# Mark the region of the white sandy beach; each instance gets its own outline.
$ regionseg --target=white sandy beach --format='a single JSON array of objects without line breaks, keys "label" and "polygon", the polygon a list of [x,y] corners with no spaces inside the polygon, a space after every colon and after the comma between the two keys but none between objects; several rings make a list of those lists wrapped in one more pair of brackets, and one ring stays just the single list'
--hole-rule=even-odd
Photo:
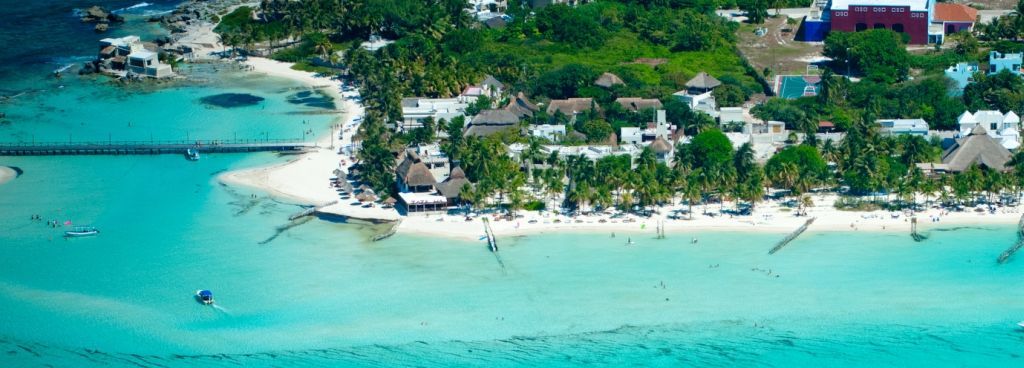
[{"label": "white sandy beach", "polygon": [[[630,215],[615,219],[608,215],[579,216],[574,218],[521,210],[522,217],[511,221],[491,218],[491,226],[497,237],[502,237],[559,232],[595,232],[627,236],[638,235],[656,237],[658,224],[663,224],[665,233],[677,235],[710,231],[733,232],[767,232],[788,233],[797,229],[810,218],[815,218],[814,223],[808,227],[808,232],[825,231],[886,231],[910,234],[911,222],[907,214],[899,213],[897,218],[893,218],[893,213],[886,211],[861,212],[857,211],[839,211],[832,206],[836,195],[813,195],[816,205],[807,210],[807,216],[794,216],[795,211],[789,211],[771,203],[760,203],[752,215],[739,217],[718,216],[714,217],[703,215],[701,206],[693,206],[693,220],[683,219],[675,220],[667,218],[668,211],[674,208],[686,209],[686,206],[667,206],[659,210],[660,214],[645,218]],[[404,218],[400,226],[399,232],[424,236],[444,236],[475,240],[484,235],[484,225],[479,218],[466,222],[464,216],[436,215],[415,215]],[[962,212],[944,212],[934,209],[916,213],[919,232],[924,233],[937,226],[995,224],[1016,224],[1021,216],[1019,209],[1011,208],[998,209],[996,213],[974,212],[972,208]],[[718,212],[719,205],[709,205],[709,212]],[[933,218],[938,218],[939,222],[933,222]]]},{"label": "white sandy beach", "polygon": [[9,167],[5,166],[0,166],[0,185],[4,184],[12,180],[17,176],[17,172],[13,169]]},{"label": "white sandy beach", "polygon": [[[356,91],[341,93],[340,82],[309,73],[291,69],[291,64],[260,58],[250,58],[247,62],[255,72],[299,81],[311,87],[323,88],[340,101],[344,111],[336,124],[340,134],[328,134],[318,142],[319,148],[286,163],[265,167],[228,172],[218,177],[222,182],[256,189],[290,202],[321,207],[317,212],[351,218],[387,221],[401,220],[398,232],[426,236],[441,236],[475,240],[484,235],[484,225],[479,217],[467,222],[464,216],[435,214],[400,217],[394,209],[364,208],[339,200],[339,194],[329,183],[338,168],[345,174],[353,162],[350,158],[338,153],[339,148],[350,144],[364,112]],[[709,231],[750,231],[787,233],[795,230],[812,217],[816,219],[807,231],[889,231],[910,233],[911,223],[908,214],[883,211],[865,212],[836,210],[833,205],[836,198],[835,194],[812,195],[815,205],[807,210],[807,216],[794,216],[795,211],[772,202],[759,204],[752,215],[740,217],[706,216],[701,206],[693,206],[693,219],[668,219],[668,212],[674,209],[688,209],[683,205],[658,208],[658,213],[647,219],[631,215],[612,219],[611,214],[597,214],[572,218],[548,213],[521,211],[522,217],[512,221],[492,218],[492,228],[497,236],[501,237],[558,232],[598,232],[612,234],[655,236],[659,226],[663,226],[666,233],[681,234]],[[946,212],[934,209],[916,213],[920,233],[939,225],[1014,224],[1021,218],[1018,208],[1002,208],[995,213],[979,212],[969,207],[965,212]],[[719,204],[708,205],[708,212],[718,212]]]},{"label": "white sandy beach", "polygon": [[[338,164],[347,157],[338,153],[339,148],[351,143],[352,133],[355,129],[349,128],[350,132],[340,139],[336,134],[326,134],[317,142],[318,148],[311,152],[305,153],[286,163],[271,166],[228,172],[219,176],[219,180],[230,185],[239,185],[267,192],[276,197],[299,204],[318,206],[323,206],[338,200],[338,192],[328,184],[336,169],[346,168]],[[262,58],[250,58],[246,63],[252,67],[254,72],[299,81],[313,88],[330,87],[323,89],[341,103],[343,113],[334,124],[339,127],[350,126],[357,117],[362,115],[362,107],[351,99],[351,94],[341,94],[340,82],[323,77],[318,77],[312,73],[293,70],[290,64]]]}]

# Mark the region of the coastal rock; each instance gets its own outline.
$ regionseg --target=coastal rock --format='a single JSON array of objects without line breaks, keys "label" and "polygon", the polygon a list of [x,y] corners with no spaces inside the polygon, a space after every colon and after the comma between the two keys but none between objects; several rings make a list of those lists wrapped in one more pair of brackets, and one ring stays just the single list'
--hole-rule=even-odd
[{"label": "coastal rock", "polygon": [[165,18],[162,16],[153,16],[149,18],[148,17],[147,22],[153,23],[160,22],[164,21]]},{"label": "coastal rock", "polygon": [[81,22],[101,22],[106,21],[108,17],[111,13],[105,9],[99,6],[93,6],[86,9],[82,13]]},{"label": "coastal rock", "polygon": [[162,46],[173,43],[173,40],[168,36],[161,36],[163,37],[159,37],[155,38],[153,42],[158,46]]},{"label": "coastal rock", "polygon": [[104,8],[99,6],[93,6],[82,11],[80,20],[85,23],[124,23],[125,19],[121,16],[110,12]]},{"label": "coastal rock", "polygon": [[94,32],[98,33],[102,33],[106,32],[109,28],[109,25],[106,23],[98,23],[94,28]]},{"label": "coastal rock", "polygon": [[91,62],[89,62],[83,63],[82,69],[79,69],[78,74],[80,75],[84,75],[93,74],[99,71],[95,61]]}]

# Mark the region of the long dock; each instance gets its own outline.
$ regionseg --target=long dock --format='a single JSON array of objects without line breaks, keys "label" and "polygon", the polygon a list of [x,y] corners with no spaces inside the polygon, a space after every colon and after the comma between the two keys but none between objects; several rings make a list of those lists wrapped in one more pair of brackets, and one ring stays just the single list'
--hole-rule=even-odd
[{"label": "long dock", "polygon": [[1007,262],[1013,255],[1024,247],[1024,216],[1023,214],[1018,222],[1017,232],[1018,238],[1016,243],[1001,253],[997,260],[998,264],[1003,264]]},{"label": "long dock", "polygon": [[496,253],[498,252],[497,242],[492,229],[491,230],[489,218],[483,217],[482,221],[483,221],[485,229],[485,234],[488,244],[490,251]]},{"label": "long dock", "polygon": [[802,225],[782,240],[774,247],[769,251],[769,255],[773,254],[780,250],[794,240],[800,235],[817,219],[813,217],[809,219]]},{"label": "long dock", "polygon": [[388,238],[396,234],[401,223],[401,220],[396,220],[389,230],[384,233],[376,235],[372,238],[372,241],[375,242],[383,240]]},{"label": "long dock", "polygon": [[66,155],[143,155],[166,154],[183,154],[189,149],[194,149],[201,153],[217,153],[301,151],[315,147],[315,144],[298,140],[274,139],[265,140],[206,140],[184,141],[118,141],[96,142],[36,142],[24,143],[0,142],[0,156],[43,156]]}]

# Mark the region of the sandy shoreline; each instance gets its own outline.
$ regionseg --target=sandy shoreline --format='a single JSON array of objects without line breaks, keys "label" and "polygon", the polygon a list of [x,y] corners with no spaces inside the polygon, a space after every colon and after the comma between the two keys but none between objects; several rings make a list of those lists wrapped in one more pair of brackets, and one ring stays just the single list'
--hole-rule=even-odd
[{"label": "sandy shoreline", "polygon": [[5,166],[0,166],[0,185],[4,184],[12,180],[17,177],[17,172],[13,169],[9,167]]},{"label": "sandy shoreline", "polygon": [[[836,210],[832,205],[835,195],[815,196],[816,202],[821,201],[820,205],[809,209],[807,216],[798,217],[774,204],[761,204],[751,216],[729,218],[720,216],[712,217],[703,215],[700,206],[695,206],[693,220],[682,219],[678,220],[668,219],[666,215],[672,207],[668,206],[661,210],[662,214],[646,218],[631,216],[615,219],[607,215],[582,216],[571,218],[549,214],[545,217],[537,212],[522,211],[523,217],[510,221],[491,218],[491,226],[497,237],[519,236],[558,233],[587,233],[623,236],[638,236],[644,239],[656,236],[658,226],[664,226],[664,233],[675,236],[705,232],[730,232],[791,233],[812,217],[816,219],[806,232],[852,231],[889,232],[911,234],[911,222],[907,214],[897,213],[898,217],[893,218],[894,213],[886,211],[861,212]],[[466,222],[464,216],[437,215],[417,215],[404,218],[398,233],[430,237],[442,236],[470,240],[478,240],[484,235],[484,225],[479,218]],[[1020,209],[1006,208],[995,213],[966,211],[949,213],[934,209],[916,213],[919,233],[926,233],[934,228],[958,225],[1012,225],[1017,223],[1021,217]],[[708,210],[717,212],[719,205],[711,205]],[[631,218],[634,222],[622,221]]]},{"label": "sandy shoreline", "polygon": [[350,98],[352,93],[342,93],[340,81],[317,76],[312,73],[293,70],[290,64],[262,58],[250,58],[245,63],[253,68],[253,72],[298,81],[312,88],[322,88],[340,104],[342,113],[333,124],[332,131],[317,141],[318,148],[285,163],[262,167],[232,171],[220,175],[217,179],[226,184],[242,186],[266,192],[273,196],[286,201],[304,205],[323,206],[338,200],[338,193],[329,184],[330,178],[334,176],[334,169],[344,168],[338,164],[345,157],[338,153],[339,148],[351,142],[351,134],[341,138],[333,133],[335,129],[352,124],[357,117],[362,115],[362,108]]},{"label": "sandy shoreline", "polygon": [[[322,88],[341,103],[343,112],[336,124],[341,134],[329,133],[318,141],[319,148],[287,162],[275,165],[227,172],[217,177],[221,182],[260,190],[280,199],[298,204],[322,207],[319,212],[349,218],[369,218],[387,221],[402,220],[397,233],[431,237],[441,237],[477,240],[485,233],[480,217],[467,222],[463,216],[434,214],[399,217],[395,211],[377,208],[365,209],[339,200],[338,192],[329,183],[336,170],[347,171],[352,162],[344,155],[338,153],[339,148],[350,144],[364,110],[358,102],[358,92],[341,92],[341,82],[290,68],[291,64],[260,58],[250,58],[246,63],[257,73],[298,81],[312,88]],[[646,219],[630,215],[618,219],[605,214],[572,218],[522,210],[522,217],[512,221],[492,219],[491,226],[497,236],[502,237],[557,233],[613,233],[639,237],[655,236],[659,226],[663,226],[665,232],[677,235],[713,231],[790,233],[814,216],[815,221],[806,231],[884,231],[910,233],[911,222],[906,214],[883,211],[866,212],[840,211],[834,208],[835,194],[812,195],[815,205],[809,209],[806,217],[793,216],[794,211],[773,202],[759,204],[751,216],[738,217],[706,216],[701,206],[693,206],[693,220],[673,220],[666,217],[672,209],[689,209],[683,205],[658,208],[659,214]],[[920,233],[938,226],[993,224],[1015,224],[1020,218],[1020,210],[1016,208],[999,209],[996,213],[976,212],[971,208],[964,212],[948,213],[935,209],[916,213]],[[717,212],[720,205],[708,205],[708,212]]]}]

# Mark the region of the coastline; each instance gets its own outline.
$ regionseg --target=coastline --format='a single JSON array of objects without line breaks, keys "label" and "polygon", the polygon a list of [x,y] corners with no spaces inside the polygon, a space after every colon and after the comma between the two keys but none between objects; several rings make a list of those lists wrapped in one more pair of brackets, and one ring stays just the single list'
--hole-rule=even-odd
[{"label": "coastline", "polygon": [[[656,236],[659,223],[663,224],[666,235],[696,234],[703,232],[730,232],[787,234],[794,231],[811,218],[815,218],[815,222],[807,228],[807,232],[885,232],[910,235],[911,231],[911,221],[903,212],[895,219],[890,211],[839,211],[832,206],[835,195],[815,195],[814,200],[823,204],[807,209],[807,216],[795,216],[775,203],[763,203],[758,205],[752,215],[732,218],[719,216],[713,217],[703,215],[701,206],[693,206],[694,215],[692,220],[683,219],[677,220],[668,219],[665,214],[673,208],[688,208],[684,206],[667,206],[659,211],[663,214],[644,218],[630,215],[615,220],[606,215],[579,216],[575,218],[550,214],[546,217],[535,211],[520,211],[522,217],[511,221],[491,218],[491,227],[498,238],[559,233],[602,233],[629,236]],[[467,222],[463,216],[433,214],[408,216],[403,218],[398,230],[399,234],[429,237],[444,237],[478,241],[484,234],[484,226],[479,217]],[[935,209],[917,212],[918,232],[925,233],[937,227],[991,225],[1016,225],[1021,217],[1020,208],[1004,208],[995,213],[966,211],[962,212],[946,212]],[[719,205],[709,205],[709,210],[717,210]],[[634,222],[622,222],[630,218]]]},{"label": "coastline", "polygon": [[17,172],[13,169],[9,167],[5,166],[0,166],[0,185],[6,184],[11,181],[17,177]]},{"label": "coastline", "polygon": [[[218,176],[219,181],[226,184],[241,186],[266,192],[275,197],[301,205],[324,206],[338,200],[338,192],[328,184],[336,169],[348,169],[338,163],[346,157],[339,153],[339,148],[351,143],[351,134],[335,135],[332,127],[332,132],[324,135],[316,142],[317,146],[315,150],[304,153],[287,162],[268,166],[237,170],[224,173]],[[338,128],[352,124],[362,114],[363,108],[352,99],[352,93],[342,93],[340,82],[306,72],[291,69],[292,64],[275,61],[269,59],[252,57],[244,63],[252,68],[252,72],[297,81],[310,87],[324,90],[341,105],[342,112],[333,125]]]},{"label": "coastline", "polygon": [[[477,240],[485,233],[480,217],[465,222],[465,216],[440,214],[401,216],[395,210],[384,210],[378,207],[367,209],[339,201],[338,191],[329,184],[336,171],[346,173],[352,163],[339,149],[351,143],[364,109],[358,101],[358,92],[341,92],[341,82],[306,72],[291,69],[292,64],[252,56],[245,63],[256,73],[297,81],[313,88],[322,89],[340,103],[342,112],[335,124],[341,130],[324,136],[317,141],[318,148],[286,162],[269,166],[229,171],[218,176],[219,182],[254,189],[291,203],[317,207],[317,213],[330,217],[378,222],[400,222],[395,232],[402,235]],[[896,219],[890,211],[841,211],[834,208],[835,194],[812,195],[815,205],[807,209],[807,216],[794,216],[794,210],[780,206],[777,202],[760,203],[749,217],[703,216],[703,206],[693,206],[693,219],[671,220],[667,216],[670,210],[690,208],[682,205],[660,207],[656,215],[646,218],[629,215],[616,219],[606,214],[571,217],[520,210],[522,217],[510,221],[492,217],[491,226],[496,236],[503,237],[563,233],[601,233],[646,236],[656,236],[660,225],[664,232],[676,235],[704,232],[790,233],[813,217],[816,221],[808,227],[807,232],[873,231],[911,234],[911,222],[906,214],[900,213]],[[964,225],[1015,225],[1021,217],[1019,208],[1001,208],[996,213],[976,212],[971,207],[964,212],[948,212],[932,209],[914,214],[918,219],[919,233],[939,226]],[[707,205],[708,211],[718,211],[719,205]]]}]

